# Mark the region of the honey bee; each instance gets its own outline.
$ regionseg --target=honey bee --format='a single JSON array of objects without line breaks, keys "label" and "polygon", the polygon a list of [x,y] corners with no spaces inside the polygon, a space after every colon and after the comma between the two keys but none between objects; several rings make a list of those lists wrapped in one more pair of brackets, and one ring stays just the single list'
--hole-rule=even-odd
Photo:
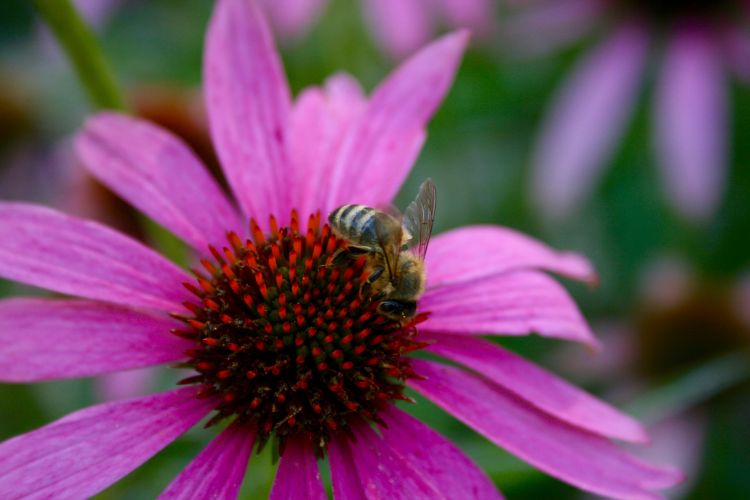
[{"label": "honey bee", "polygon": [[428,178],[420,187],[417,197],[411,202],[402,215],[395,210],[391,213],[363,205],[352,204],[340,206],[330,214],[328,220],[335,234],[349,242],[348,247],[334,258],[335,263],[346,259],[366,255],[369,274],[364,287],[372,300],[378,301],[378,312],[394,320],[403,321],[410,319],[416,314],[416,303],[425,290],[425,273],[424,260],[431,235],[435,216],[436,189],[432,180]]}]

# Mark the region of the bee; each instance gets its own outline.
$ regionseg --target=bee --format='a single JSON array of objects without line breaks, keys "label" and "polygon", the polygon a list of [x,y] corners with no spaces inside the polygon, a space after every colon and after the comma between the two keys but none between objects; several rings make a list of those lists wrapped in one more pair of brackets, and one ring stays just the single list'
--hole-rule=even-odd
[{"label": "bee", "polygon": [[378,312],[394,320],[403,321],[410,319],[416,314],[416,303],[425,290],[425,273],[424,260],[433,227],[436,203],[436,187],[429,177],[420,187],[417,197],[411,202],[402,215],[395,210],[391,213],[363,205],[352,204],[340,206],[330,214],[328,220],[335,234],[348,241],[348,247],[334,257],[334,263],[366,255],[369,274],[362,291],[368,293],[372,300],[378,301]]}]

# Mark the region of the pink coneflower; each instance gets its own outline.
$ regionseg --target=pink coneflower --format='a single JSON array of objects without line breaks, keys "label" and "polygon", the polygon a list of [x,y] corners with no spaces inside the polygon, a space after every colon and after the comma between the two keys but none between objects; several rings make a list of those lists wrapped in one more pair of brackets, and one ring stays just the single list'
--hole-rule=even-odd
[{"label": "pink coneflower", "polygon": [[[193,370],[184,387],[151,396],[90,407],[0,445],[0,497],[83,497],[95,494],[130,472],[204,418],[228,424],[165,490],[164,497],[236,497],[252,450],[273,440],[282,452],[272,498],[325,498],[316,459],[328,457],[335,498],[498,498],[493,484],[456,446],[394,405],[408,384],[481,434],[550,474],[586,490],[615,497],[654,498],[651,490],[675,484],[678,473],[641,463],[609,439],[640,442],[647,438],[637,422],[507,350],[476,336],[474,331],[520,336],[531,332],[596,345],[596,341],[566,291],[541,271],[548,270],[583,280],[593,279],[590,265],[578,255],[558,253],[513,230],[490,226],[461,228],[433,238],[427,260],[428,287],[413,321],[404,324],[388,319],[358,291],[366,276],[361,260],[331,266],[334,251],[342,245],[320,218],[342,203],[358,202],[376,205],[392,200],[424,142],[426,122],[450,85],[467,38],[465,33],[453,33],[431,44],[400,67],[366,99],[350,76],[337,75],[322,88],[309,88],[293,103],[267,25],[253,1],[220,0],[208,31],[205,61],[206,99],[213,138],[226,176],[241,208],[236,210],[194,155],[174,136],[145,121],[108,112],[92,118],[76,141],[80,154],[96,177],[199,252],[202,266],[192,277],[147,247],[106,227],[36,205],[0,203],[0,276],[80,298],[72,299],[17,298],[0,302],[2,378],[22,382],[95,375],[177,361]],[[421,349],[461,365],[457,367],[409,355]]]},{"label": "pink coneflower", "polygon": [[[474,36],[483,36],[488,34],[493,27],[494,7],[492,0],[361,0],[364,19],[383,51],[393,58],[400,59],[415,52],[432,38],[438,26],[443,25],[453,29],[469,28]],[[265,0],[264,3],[273,24],[279,34],[289,38],[300,37],[317,20],[326,6],[327,0]]]},{"label": "pink coneflower", "polygon": [[705,220],[715,211],[724,189],[727,165],[727,107],[728,73],[733,69],[740,77],[747,78],[747,55],[750,51],[750,40],[744,31],[748,26],[748,3],[733,1],[650,2],[630,0],[558,0],[538,4],[517,19],[511,29],[521,40],[545,38],[539,34],[551,33],[551,46],[570,40],[601,25],[606,26],[603,40],[582,58],[555,98],[538,139],[532,161],[535,171],[534,198],[548,215],[568,215],[593,187],[603,167],[612,156],[635,106],[645,74],[650,48],[658,48],[653,114],[655,153],[668,200],[683,215],[693,220]]}]

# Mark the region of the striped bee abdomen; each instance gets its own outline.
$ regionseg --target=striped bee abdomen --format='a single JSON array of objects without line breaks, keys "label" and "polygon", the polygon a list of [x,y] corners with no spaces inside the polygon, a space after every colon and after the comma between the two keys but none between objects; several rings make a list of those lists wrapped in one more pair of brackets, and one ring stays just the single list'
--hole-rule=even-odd
[{"label": "striped bee abdomen", "polygon": [[342,237],[358,245],[371,246],[377,245],[377,224],[383,224],[383,217],[390,217],[380,211],[364,205],[352,204],[344,205],[334,210],[329,216],[329,222],[333,230]]}]

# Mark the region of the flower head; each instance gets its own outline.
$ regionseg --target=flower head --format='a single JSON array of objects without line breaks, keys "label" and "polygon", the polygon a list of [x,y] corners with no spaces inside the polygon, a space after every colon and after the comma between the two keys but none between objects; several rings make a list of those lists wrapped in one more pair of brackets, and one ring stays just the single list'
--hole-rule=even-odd
[{"label": "flower head", "polygon": [[[594,278],[590,265],[578,255],[559,253],[512,230],[491,226],[461,228],[433,238],[426,262],[428,286],[412,322],[398,322],[379,314],[375,301],[360,291],[367,274],[360,258],[338,265],[332,259],[344,244],[321,220],[332,209],[350,201],[376,206],[391,201],[424,142],[426,122],[449,87],[466,41],[466,33],[453,33],[433,43],[405,63],[366,99],[353,79],[341,74],[292,101],[265,21],[254,1],[220,0],[210,23],[205,54],[205,92],[212,136],[227,179],[240,207],[238,211],[188,147],[169,133],[140,119],[108,112],[92,117],[77,138],[77,148],[91,174],[197,250],[201,265],[192,276],[147,247],[104,226],[38,206],[0,203],[0,276],[77,297],[73,299],[16,298],[0,302],[2,380],[23,382],[94,375],[177,361],[194,370],[185,387],[146,397],[97,405],[0,444],[0,492],[17,496],[80,497],[95,494],[130,472],[205,417],[227,425],[166,489],[163,496],[236,497],[253,447],[276,439],[282,452],[272,496],[324,498],[316,457],[327,456],[336,498],[399,497],[495,498],[499,495],[485,475],[450,442],[397,407],[406,385],[416,390],[494,442],[554,476],[590,491],[616,497],[653,498],[652,489],[673,485],[680,474],[637,461],[609,439],[639,442],[647,438],[637,422],[518,356],[476,336],[475,331],[520,336],[531,332],[596,345],[595,340],[566,291],[541,271],[547,270],[585,281]],[[462,366],[454,367],[409,355],[420,348]]]},{"label": "flower head", "polygon": [[732,70],[746,82],[749,39],[744,31],[748,24],[748,11],[745,3],[728,0],[716,2],[658,2],[636,1],[567,0],[537,6],[520,17],[512,30],[524,40],[542,33],[553,33],[547,46],[555,46],[575,38],[597,26],[605,26],[604,39],[581,59],[556,96],[539,135],[532,160],[535,169],[534,198],[549,216],[569,214],[593,186],[603,167],[612,155],[635,107],[652,47],[659,58],[652,111],[654,147],[668,201],[683,215],[693,220],[704,220],[717,209],[725,184],[727,161],[727,79]]}]

